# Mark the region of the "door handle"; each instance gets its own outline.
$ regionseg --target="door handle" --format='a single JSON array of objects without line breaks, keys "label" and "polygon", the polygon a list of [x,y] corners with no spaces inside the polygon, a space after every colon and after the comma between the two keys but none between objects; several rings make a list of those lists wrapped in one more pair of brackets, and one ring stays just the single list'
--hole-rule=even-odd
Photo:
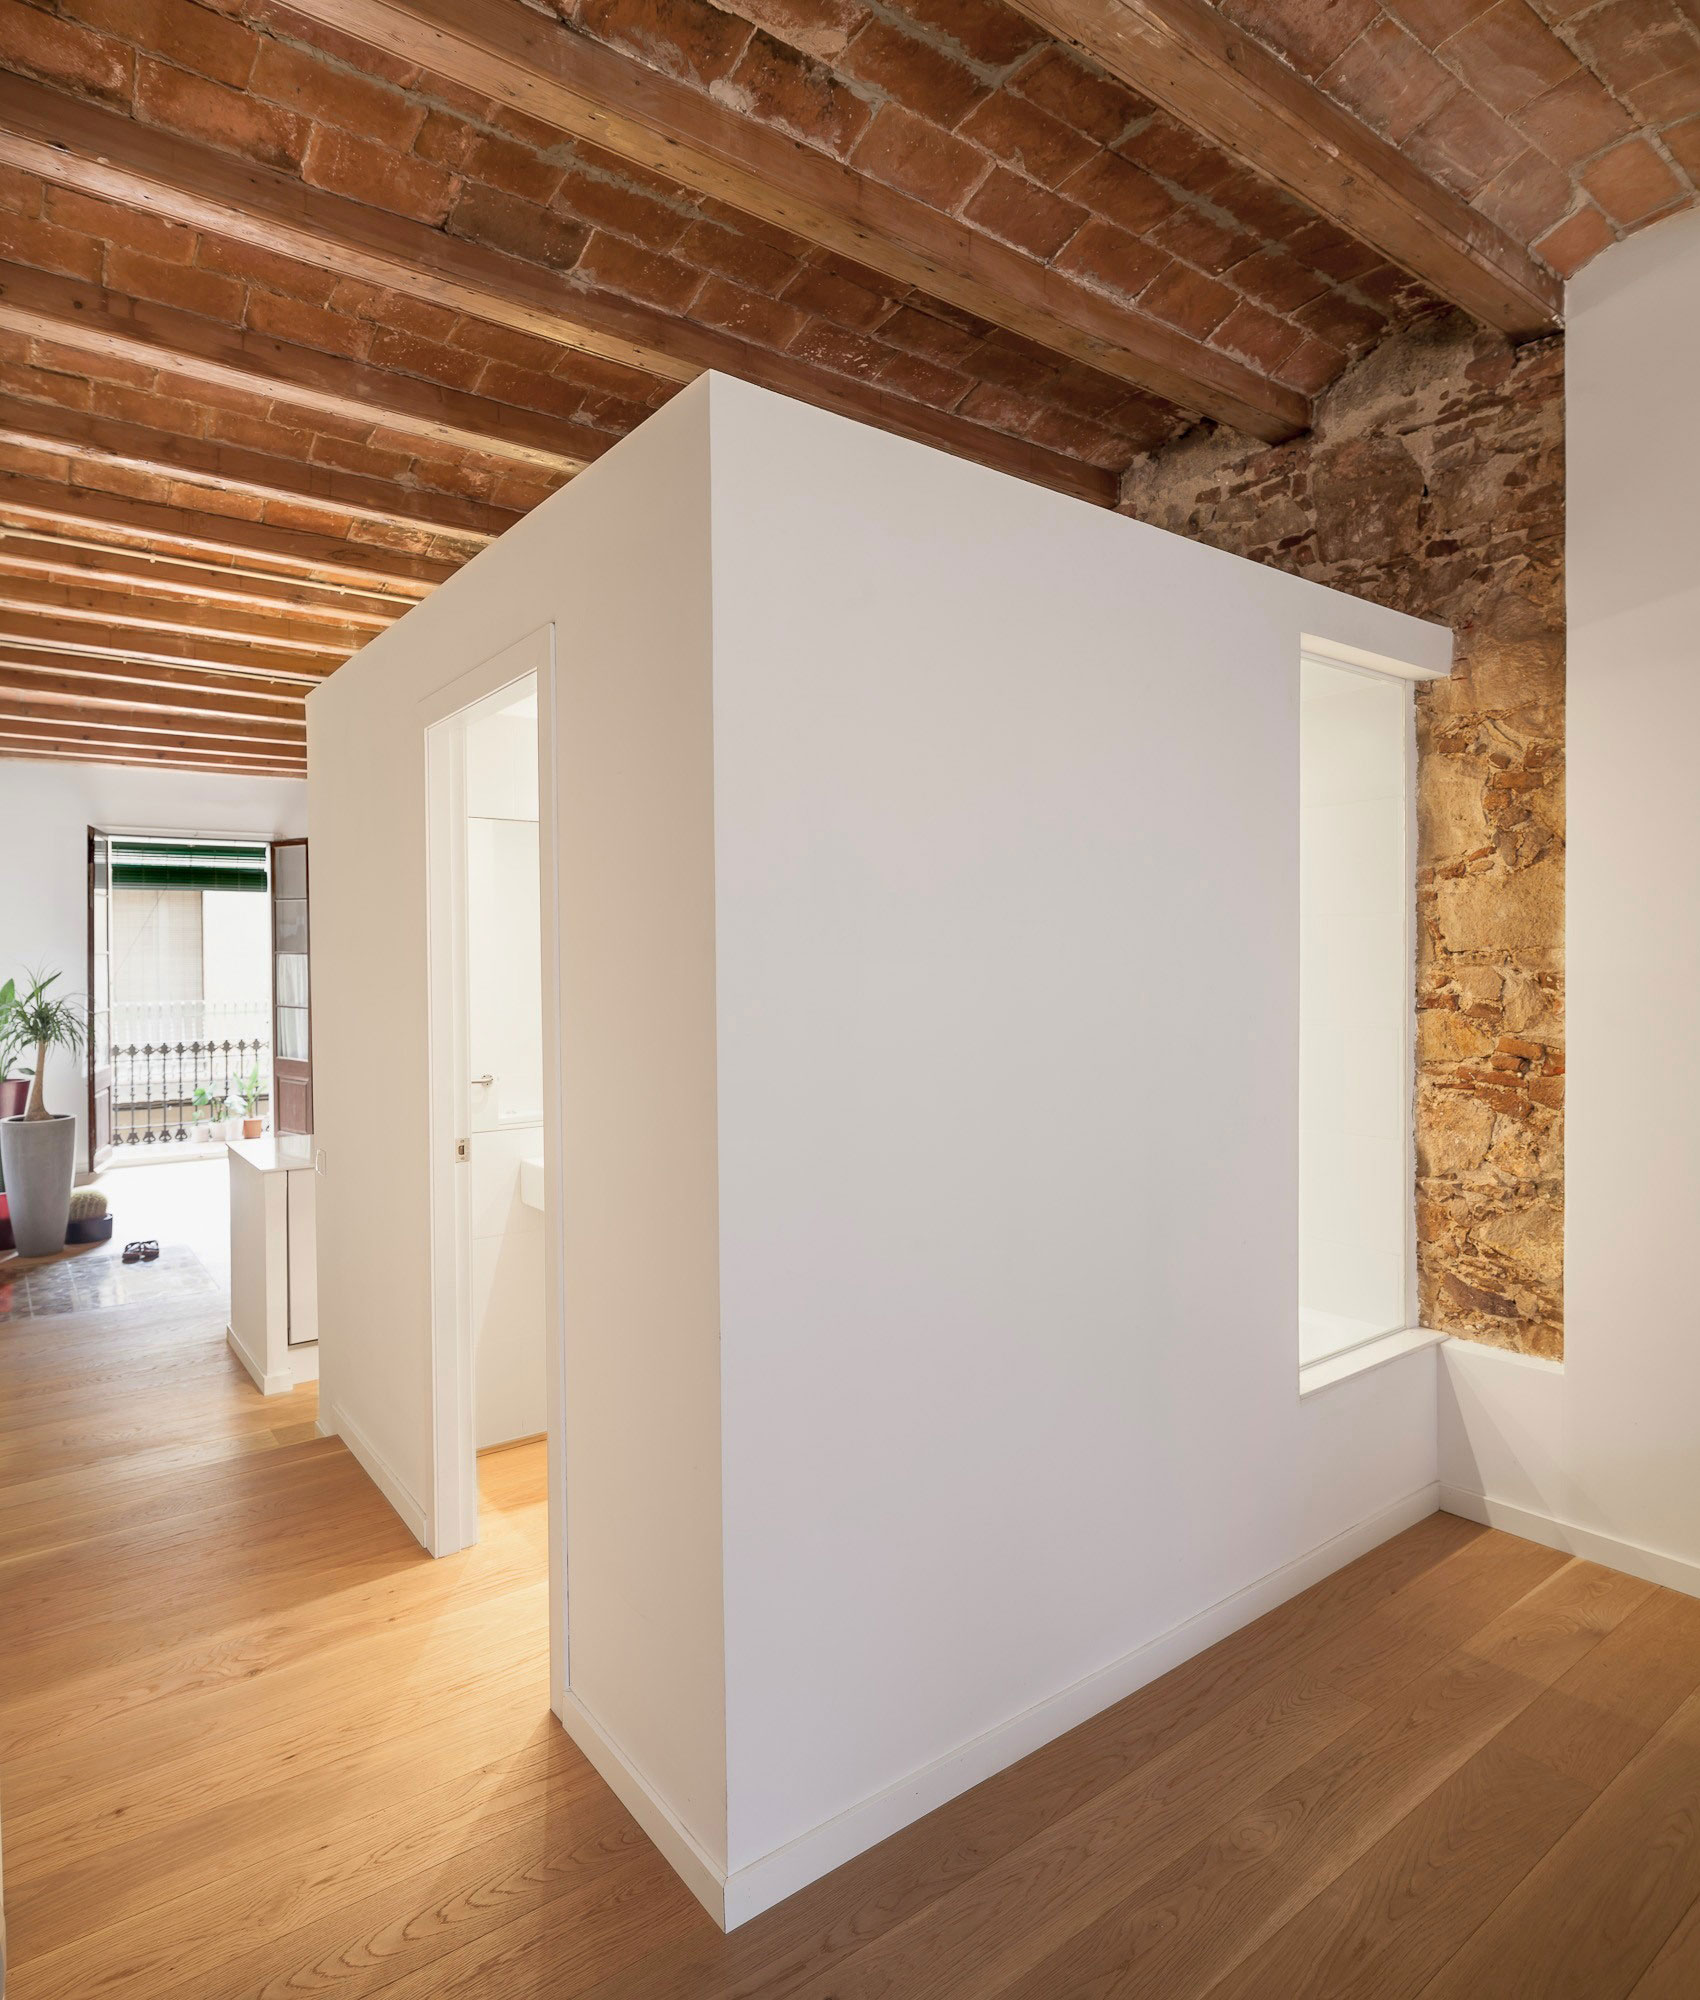
[{"label": "door handle", "polygon": [[487,1073],[470,1079],[472,1085],[482,1087],[492,1087],[496,1079],[493,1073]]}]

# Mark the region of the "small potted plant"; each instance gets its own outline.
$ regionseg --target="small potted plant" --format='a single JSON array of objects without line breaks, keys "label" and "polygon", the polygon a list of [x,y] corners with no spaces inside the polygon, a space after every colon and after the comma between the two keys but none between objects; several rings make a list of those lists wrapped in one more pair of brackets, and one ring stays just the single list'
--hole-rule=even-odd
[{"label": "small potted plant", "polygon": [[263,1132],[263,1119],[259,1110],[266,1092],[257,1066],[237,1082],[236,1093],[242,1101],[243,1109],[242,1136],[246,1139],[260,1138]]},{"label": "small potted plant", "polygon": [[3,1166],[15,1243],[21,1256],[48,1256],[64,1248],[75,1167],[76,1120],[71,1114],[50,1114],[43,1099],[48,1052],[56,1047],[74,1055],[82,1049],[86,1034],[83,1010],[73,1001],[53,996],[50,990],[61,975],[28,975],[25,993],[13,995],[8,1033],[11,1045],[34,1048],[35,1061],[24,1112],[0,1119],[0,1162]]},{"label": "small potted plant", "polygon": [[205,1125],[205,1137],[210,1140],[222,1140],[225,1131],[224,1122],[226,1114],[225,1098],[223,1094],[198,1085],[193,1096],[193,1110],[196,1123]]}]

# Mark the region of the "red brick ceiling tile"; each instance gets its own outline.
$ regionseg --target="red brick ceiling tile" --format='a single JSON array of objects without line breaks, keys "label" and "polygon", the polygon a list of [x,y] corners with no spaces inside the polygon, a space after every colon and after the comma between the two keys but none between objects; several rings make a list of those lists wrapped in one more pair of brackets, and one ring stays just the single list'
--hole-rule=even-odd
[{"label": "red brick ceiling tile", "polygon": [[1046,261],[1066,244],[1086,219],[1086,210],[1038,185],[998,165],[976,191],[963,212],[966,220]]},{"label": "red brick ceiling tile", "polygon": [[1528,243],[1551,228],[1569,212],[1575,199],[1571,176],[1533,148],[1521,155],[1481,191],[1475,204],[1480,211],[1519,240]]},{"label": "red brick ceiling tile", "polygon": [[1638,137],[1612,148],[1584,169],[1581,176],[1584,187],[1611,219],[1624,227],[1634,226],[1684,198],[1688,192],[1674,171],[1646,140]]},{"label": "red brick ceiling tile", "polygon": [[1093,285],[1131,299],[1140,297],[1155,278],[1169,266],[1169,259],[1152,244],[1097,217],[1087,222],[1056,259],[1058,267],[1083,278]]},{"label": "red brick ceiling tile", "polygon": [[1200,339],[1210,334],[1229,314],[1239,301],[1232,288],[1180,264],[1171,264],[1140,295],[1141,308]]},{"label": "red brick ceiling tile", "polygon": [[851,157],[859,169],[945,211],[953,211],[986,173],[985,154],[892,101],[885,103]]},{"label": "red brick ceiling tile", "polygon": [[1303,332],[1287,321],[1243,300],[1211,335],[1212,344],[1238,355],[1266,373],[1273,374],[1306,338]]},{"label": "red brick ceiling tile", "polygon": [[1616,239],[1612,227],[1595,207],[1585,204],[1535,242],[1534,249],[1561,277],[1569,278]]},{"label": "red brick ceiling tile", "polygon": [[1039,181],[1056,187],[1099,154],[1093,142],[1075,127],[1012,90],[1003,90],[986,99],[961,122],[958,132],[1008,164]]},{"label": "red brick ceiling tile", "polygon": [[1406,142],[1403,150],[1420,167],[1468,198],[1510,164],[1522,149],[1523,141],[1496,112],[1470,93],[1462,92],[1446,101]]},{"label": "red brick ceiling tile", "polygon": [[578,15],[579,25],[599,39],[627,49],[649,63],[688,82],[706,86],[729,74],[751,36],[750,25],[701,0],[581,0]]},{"label": "red brick ceiling tile", "polygon": [[1236,285],[1251,298],[1279,313],[1291,313],[1324,291],[1324,282],[1312,267],[1278,250],[1264,250],[1245,260],[1229,274]]},{"label": "red brick ceiling tile", "polygon": [[1485,12],[1494,4],[1494,0],[1387,0],[1387,11],[1402,23],[1420,42],[1431,49],[1439,46]]},{"label": "red brick ceiling tile", "polygon": [[1700,183],[1700,115],[1668,128],[1661,135],[1664,145],[1678,164],[1696,181]]},{"label": "red brick ceiling tile", "polygon": [[1455,66],[1478,96],[1503,115],[1515,112],[1574,73],[1577,67],[1575,58],[1523,0],[1502,0],[1442,44],[1442,58]]},{"label": "red brick ceiling tile", "polygon": [[1397,146],[1460,87],[1455,77],[1398,23],[1383,14],[1318,79],[1320,86],[1358,114]]},{"label": "red brick ceiling tile", "polygon": [[1314,77],[1327,68],[1369,26],[1380,10],[1379,0],[1227,0],[1221,9],[1258,38],[1280,48],[1292,65],[1306,76]]},{"label": "red brick ceiling tile", "polygon": [[1669,0],[1607,0],[1573,23],[1568,31],[1579,54],[1610,89],[1621,93],[1647,83],[1673,69],[1682,69],[1692,60],[1696,46],[1690,25]]},{"label": "red brick ceiling tile", "polygon": [[835,66],[846,75],[873,86],[920,115],[950,128],[988,93],[976,74],[965,64],[887,22],[875,18],[856,37]]},{"label": "red brick ceiling tile", "polygon": [[1047,42],[1045,32],[999,0],[901,0],[902,11],[960,49],[970,60],[993,70],[1005,70]]},{"label": "red brick ceiling tile", "polygon": [[1343,352],[1324,340],[1310,336],[1276,370],[1277,379],[1307,395],[1318,394],[1340,375],[1347,361]]},{"label": "red brick ceiling tile", "polygon": [[1123,134],[1132,119],[1150,113],[1151,105],[1090,69],[1062,47],[1047,44],[1017,73],[1012,82],[1023,96],[1102,145],[1110,145]]},{"label": "red brick ceiling tile", "polygon": [[860,0],[725,0],[725,10],[746,20],[809,57],[829,63],[836,59],[872,14]]},{"label": "red brick ceiling tile", "polygon": [[1659,126],[1700,112],[1700,40],[1696,40],[1695,56],[1681,67],[1667,71],[1645,83],[1626,88],[1622,94],[1637,116],[1650,125]]},{"label": "red brick ceiling tile", "polygon": [[1114,153],[1098,152],[1077,172],[1061,183],[1061,191],[1129,230],[1144,234],[1176,211],[1177,201],[1157,179]]},{"label": "red brick ceiling tile", "polygon": [[1526,105],[1515,120],[1517,127],[1557,165],[1570,167],[1629,134],[1635,129],[1628,113],[1590,72],[1578,69],[1571,77]]},{"label": "red brick ceiling tile", "polygon": [[871,105],[827,70],[765,34],[753,36],[733,72],[719,88],[724,101],[839,158],[847,158],[865,132],[874,112]]}]

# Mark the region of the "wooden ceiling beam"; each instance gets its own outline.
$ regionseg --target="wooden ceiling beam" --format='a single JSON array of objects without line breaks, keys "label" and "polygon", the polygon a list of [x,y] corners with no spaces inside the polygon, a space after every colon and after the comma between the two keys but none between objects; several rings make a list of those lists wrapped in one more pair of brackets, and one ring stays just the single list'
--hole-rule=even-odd
[{"label": "wooden ceiling beam", "polygon": [[[107,663],[87,662],[66,670],[46,663],[50,656],[5,655],[0,649],[0,691],[27,701],[68,705],[85,709],[152,710],[260,721],[303,722],[305,689],[297,687],[282,695],[250,695],[217,683],[217,677],[184,675],[176,682],[163,685],[102,671]],[[232,676],[238,687],[255,686]],[[151,669],[155,674],[171,670]]]},{"label": "wooden ceiling beam", "polygon": [[49,648],[10,645],[0,636],[0,669],[43,674],[73,676],[121,687],[142,686],[236,696],[253,702],[301,704],[322,675],[269,675],[138,660],[132,658],[56,652]]},{"label": "wooden ceiling beam", "polygon": [[270,401],[378,425],[433,446],[471,450],[556,471],[581,469],[618,441],[612,433],[554,415],[527,410],[406,374],[293,344],[20,265],[0,263],[0,328],[82,352],[164,370],[182,379],[236,389]]},{"label": "wooden ceiling beam", "polygon": [[[1552,332],[1563,322],[1562,281],[1515,238],[1415,166],[1406,156],[1204,0],[1009,0],[1017,11],[1130,87],[1455,304],[1514,339]],[[356,0],[349,13],[364,18],[374,0]],[[325,18],[324,5],[304,9]]]},{"label": "wooden ceiling beam", "polygon": [[216,606],[159,605],[148,595],[145,580],[124,583],[116,590],[57,583],[42,578],[8,575],[0,566],[0,612],[17,610],[105,626],[120,623],[152,632],[168,632],[257,642],[286,650],[348,657],[371,636],[369,630],[331,624],[292,613],[273,617]]},{"label": "wooden ceiling beam", "polygon": [[0,647],[49,650],[55,652],[169,665],[188,665],[273,678],[293,678],[311,683],[325,677],[343,662],[337,657],[281,650],[249,642],[146,631],[118,620],[104,627],[91,627],[72,620],[21,612],[0,613]]},{"label": "wooden ceiling beam", "polygon": [[[567,278],[518,258],[310,186],[298,179],[6,73],[0,76],[0,162],[78,191],[242,242],[682,383],[711,368],[1107,508],[1119,499],[1119,482],[1111,472],[973,421]],[[1285,435],[1300,423],[1300,399],[1294,399]]]},{"label": "wooden ceiling beam", "polygon": [[281,754],[306,749],[305,723],[212,716],[193,711],[168,713],[146,708],[120,713],[89,712],[44,701],[33,701],[0,688],[0,729],[28,728],[31,733],[74,731],[76,740],[91,740],[90,731],[114,741],[117,736],[147,742],[152,736],[274,746]]},{"label": "wooden ceiling beam", "polygon": [[696,190],[1133,386],[1273,442],[1308,428],[1309,401],[1224,352],[1078,280],[683,83],[514,0],[298,0],[294,11]]},{"label": "wooden ceiling beam", "polygon": [[409,487],[384,479],[174,432],[0,393],[0,445],[211,486],[221,491],[323,508],[358,519],[428,530],[477,546],[487,544],[521,517],[484,503]]},{"label": "wooden ceiling beam", "polygon": [[364,592],[379,590],[416,602],[455,571],[461,563],[357,544],[334,534],[320,534],[216,513],[200,512],[0,469],[0,518],[42,534],[59,530],[108,536],[183,560],[209,558],[220,564],[268,564],[301,581],[321,579]]},{"label": "wooden ceiling beam", "polygon": [[62,731],[21,722],[0,722],[0,754],[65,758],[81,761],[108,761],[174,763],[183,768],[222,769],[239,767],[244,771],[283,776],[306,776],[306,756],[234,743],[221,745],[196,739],[141,739],[131,742],[93,732]]},{"label": "wooden ceiling beam", "polygon": [[305,767],[280,766],[237,759],[223,759],[210,763],[200,758],[178,757],[171,753],[132,753],[120,751],[103,754],[73,747],[60,747],[0,740],[0,759],[56,763],[72,762],[107,767],[140,767],[163,770],[178,769],[212,773],[222,776],[274,778],[295,782],[305,778]]},{"label": "wooden ceiling beam", "polygon": [[370,632],[385,629],[407,610],[409,601],[314,589],[279,577],[249,576],[218,565],[182,563],[103,545],[79,545],[75,540],[57,539],[48,530],[28,534],[0,525],[0,575],[15,574],[140,592],[153,596],[302,617],[359,627]]}]

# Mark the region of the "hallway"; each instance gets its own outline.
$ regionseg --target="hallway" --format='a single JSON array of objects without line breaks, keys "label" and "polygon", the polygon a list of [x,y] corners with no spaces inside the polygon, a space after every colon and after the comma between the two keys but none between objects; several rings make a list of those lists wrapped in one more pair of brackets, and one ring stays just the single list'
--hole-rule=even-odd
[{"label": "hallway", "polygon": [[485,1542],[435,1565],[417,1548],[339,1443],[316,1435],[313,1388],[265,1401],[223,1347],[220,1300],[168,1243],[151,1300],[132,1271],[124,1303],[0,1321],[0,1767],[13,2000],[233,2000],[309,1992],[406,2000],[593,1994],[597,2000],[1111,1996],[1533,1995],[1677,2000],[1700,1974],[1700,1603],[1438,1514],[726,1939],[717,1932],[548,1714],[542,1447],[484,1457]]},{"label": "hallway", "polygon": [[[475,1552],[435,1565],[417,1547],[340,1444],[315,1431],[316,1388],[263,1400],[224,1346],[222,1297],[184,1245],[168,1242],[157,1266],[115,1267],[112,1252],[37,1268],[29,1281],[0,1268],[0,1302],[29,1283],[46,1304],[0,1323],[0,1800],[13,2000],[219,1996],[270,1991],[272,1979],[320,1965],[336,1992],[451,1990],[441,1956],[554,1894],[580,1867],[593,1896],[644,1886],[649,1924],[696,1920],[692,1906],[548,1715],[542,1447],[523,1447],[483,1460],[485,1540]],[[83,1300],[123,1283],[125,1303],[60,1311],[72,1267]],[[429,1962],[428,1988],[394,1984]]]}]

